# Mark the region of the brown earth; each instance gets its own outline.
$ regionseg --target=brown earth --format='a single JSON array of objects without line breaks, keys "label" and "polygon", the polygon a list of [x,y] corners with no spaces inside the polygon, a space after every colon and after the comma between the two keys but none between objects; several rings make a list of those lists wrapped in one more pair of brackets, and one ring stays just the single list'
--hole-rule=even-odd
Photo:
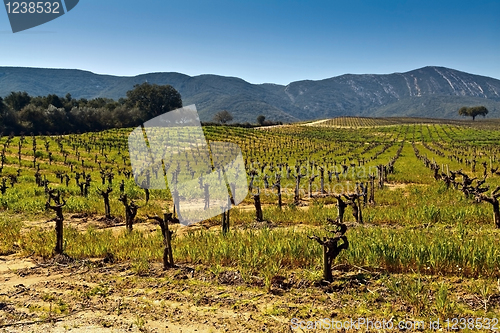
[{"label": "brown earth", "polygon": [[[256,277],[251,284],[243,282],[239,272],[229,270],[215,274],[207,270],[181,265],[175,269],[163,271],[158,263],[153,263],[146,274],[139,275],[133,271],[128,263],[106,263],[102,260],[73,261],[63,257],[57,257],[47,262],[12,255],[0,258],[0,332],[224,332],[290,332],[290,319],[298,315],[308,317],[315,308],[314,304],[322,300],[321,308],[340,306],[339,301],[325,293],[326,289],[313,285],[309,281],[292,276],[287,278],[274,276],[270,293],[263,286],[263,281]],[[349,273],[348,285],[354,283],[354,289],[358,289],[357,274]]]}]

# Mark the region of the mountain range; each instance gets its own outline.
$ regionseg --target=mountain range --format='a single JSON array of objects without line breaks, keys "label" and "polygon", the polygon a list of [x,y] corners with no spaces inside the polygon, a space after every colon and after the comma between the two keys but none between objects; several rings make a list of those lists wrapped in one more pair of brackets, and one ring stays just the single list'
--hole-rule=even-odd
[{"label": "mountain range", "polygon": [[64,96],[69,93],[75,98],[88,98],[105,97],[117,100],[122,97],[135,85],[145,82],[171,85],[181,94],[184,105],[196,104],[201,120],[209,121],[217,111],[226,110],[232,113],[236,122],[255,122],[256,117],[262,113],[267,119],[284,122],[348,116],[383,117],[402,116],[442,118],[459,118],[457,110],[462,106],[485,105],[490,111],[487,117],[500,118],[500,80],[488,77],[471,74],[443,67],[429,66],[403,73],[381,74],[347,74],[322,80],[305,80],[293,82],[287,85],[269,84],[252,84],[239,78],[210,75],[189,76],[181,73],[152,73],[129,77],[102,75],[83,70],[10,67],[0,67],[0,96],[4,97],[13,91],[24,91],[33,96],[45,96],[49,94]]}]

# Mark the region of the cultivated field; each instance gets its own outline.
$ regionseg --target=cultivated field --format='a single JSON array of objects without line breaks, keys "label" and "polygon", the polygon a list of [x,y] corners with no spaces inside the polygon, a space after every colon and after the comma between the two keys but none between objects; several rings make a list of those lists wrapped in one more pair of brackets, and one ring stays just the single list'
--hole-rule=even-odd
[{"label": "cultivated field", "polygon": [[[187,227],[171,223],[174,268],[163,269],[164,238],[157,221],[148,217],[174,211],[172,196],[169,190],[149,190],[149,194],[134,183],[127,147],[128,129],[60,136],[1,137],[0,142],[1,155],[0,208],[0,332],[130,332],[272,332],[309,331],[290,324],[292,319],[308,322],[328,318],[341,321],[360,318],[397,323],[424,320],[426,332],[430,320],[453,327],[472,331],[472,324],[500,328],[500,229],[495,226],[494,209],[500,189],[500,123],[496,121],[449,121],[408,118],[343,118],[316,123],[274,127],[265,131],[223,126],[203,128],[208,140],[234,142],[242,148],[251,194],[239,205],[230,210],[229,232],[221,232],[221,215]],[[332,282],[324,281],[323,248],[310,236],[331,237],[341,207],[345,208],[342,221],[349,244],[332,262]],[[59,207],[64,219],[63,254],[56,254],[56,212]],[[138,205],[132,232],[126,229],[124,196]],[[103,195],[109,187],[109,210],[106,214]],[[257,192],[263,209],[260,217],[255,205]],[[194,149],[182,153],[188,161],[196,153]]]}]

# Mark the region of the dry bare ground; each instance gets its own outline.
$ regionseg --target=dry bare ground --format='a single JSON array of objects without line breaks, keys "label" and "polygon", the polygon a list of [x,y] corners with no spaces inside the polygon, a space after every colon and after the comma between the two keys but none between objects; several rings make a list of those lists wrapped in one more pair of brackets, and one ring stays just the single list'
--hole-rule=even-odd
[{"label": "dry bare ground", "polygon": [[[411,320],[415,305],[402,295],[395,294],[388,286],[389,281],[382,271],[369,271],[361,267],[338,265],[334,267],[334,282],[330,284],[319,283],[319,275],[305,277],[302,273],[292,271],[287,273],[286,277],[277,275],[272,278],[270,291],[266,290],[264,281],[257,276],[245,281],[237,270],[230,267],[218,270],[211,267],[180,262],[176,268],[163,271],[160,262],[154,262],[140,272],[134,269],[134,262],[113,262],[112,258],[84,260],[74,260],[65,256],[56,256],[46,261],[39,258],[25,257],[14,254],[0,257],[0,332],[185,332],[305,332],[310,330],[291,329],[291,319],[314,320],[329,318],[336,320],[373,316],[375,320],[388,319],[395,313],[406,313],[405,319]],[[500,309],[500,281],[497,293],[494,289],[485,302],[473,289],[478,280],[455,277],[421,276],[427,286],[434,285],[445,279],[457,304],[468,311],[479,311],[483,308]],[[413,281],[411,277],[400,274],[391,274],[393,280]],[[140,228],[156,228],[153,224],[143,223]],[[430,297],[426,306],[433,307],[433,301]]]},{"label": "dry bare ground", "polygon": [[[118,264],[108,263],[104,260],[82,261],[73,261],[63,257],[57,257],[49,262],[42,263],[30,258],[22,258],[13,255],[0,258],[0,332],[221,332],[289,332],[290,319],[298,312],[313,311],[307,304],[314,304],[325,293],[319,288],[310,288],[312,283],[301,280],[275,278],[272,291],[268,293],[262,287],[262,281],[256,280],[254,285],[244,284],[238,271],[229,271],[216,275],[210,272],[192,268],[181,264],[179,268],[163,271],[159,264],[153,264],[148,273],[140,276],[130,270],[129,264],[123,263]],[[332,297],[321,306],[334,308],[341,305]]]},{"label": "dry bare ground", "polygon": [[331,119],[325,119],[317,121],[316,121],[304,124],[306,126],[315,126],[321,124],[330,120]]}]

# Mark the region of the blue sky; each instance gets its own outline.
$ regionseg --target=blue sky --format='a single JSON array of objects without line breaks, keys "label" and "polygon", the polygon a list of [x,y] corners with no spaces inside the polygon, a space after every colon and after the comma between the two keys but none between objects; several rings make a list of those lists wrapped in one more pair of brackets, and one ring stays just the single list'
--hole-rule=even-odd
[{"label": "blue sky", "polygon": [[500,1],[394,0],[365,1],[355,0],[331,1],[261,0],[141,0],[82,0],[71,12],[55,20],[24,32],[12,34],[5,9],[0,9],[0,66],[14,66],[85,69],[96,73],[128,76],[151,72],[179,72],[190,75],[211,74],[240,77],[252,83],[269,82],[283,84],[302,79],[316,80],[349,73],[383,73],[402,72],[429,65],[443,66],[500,79]]}]

